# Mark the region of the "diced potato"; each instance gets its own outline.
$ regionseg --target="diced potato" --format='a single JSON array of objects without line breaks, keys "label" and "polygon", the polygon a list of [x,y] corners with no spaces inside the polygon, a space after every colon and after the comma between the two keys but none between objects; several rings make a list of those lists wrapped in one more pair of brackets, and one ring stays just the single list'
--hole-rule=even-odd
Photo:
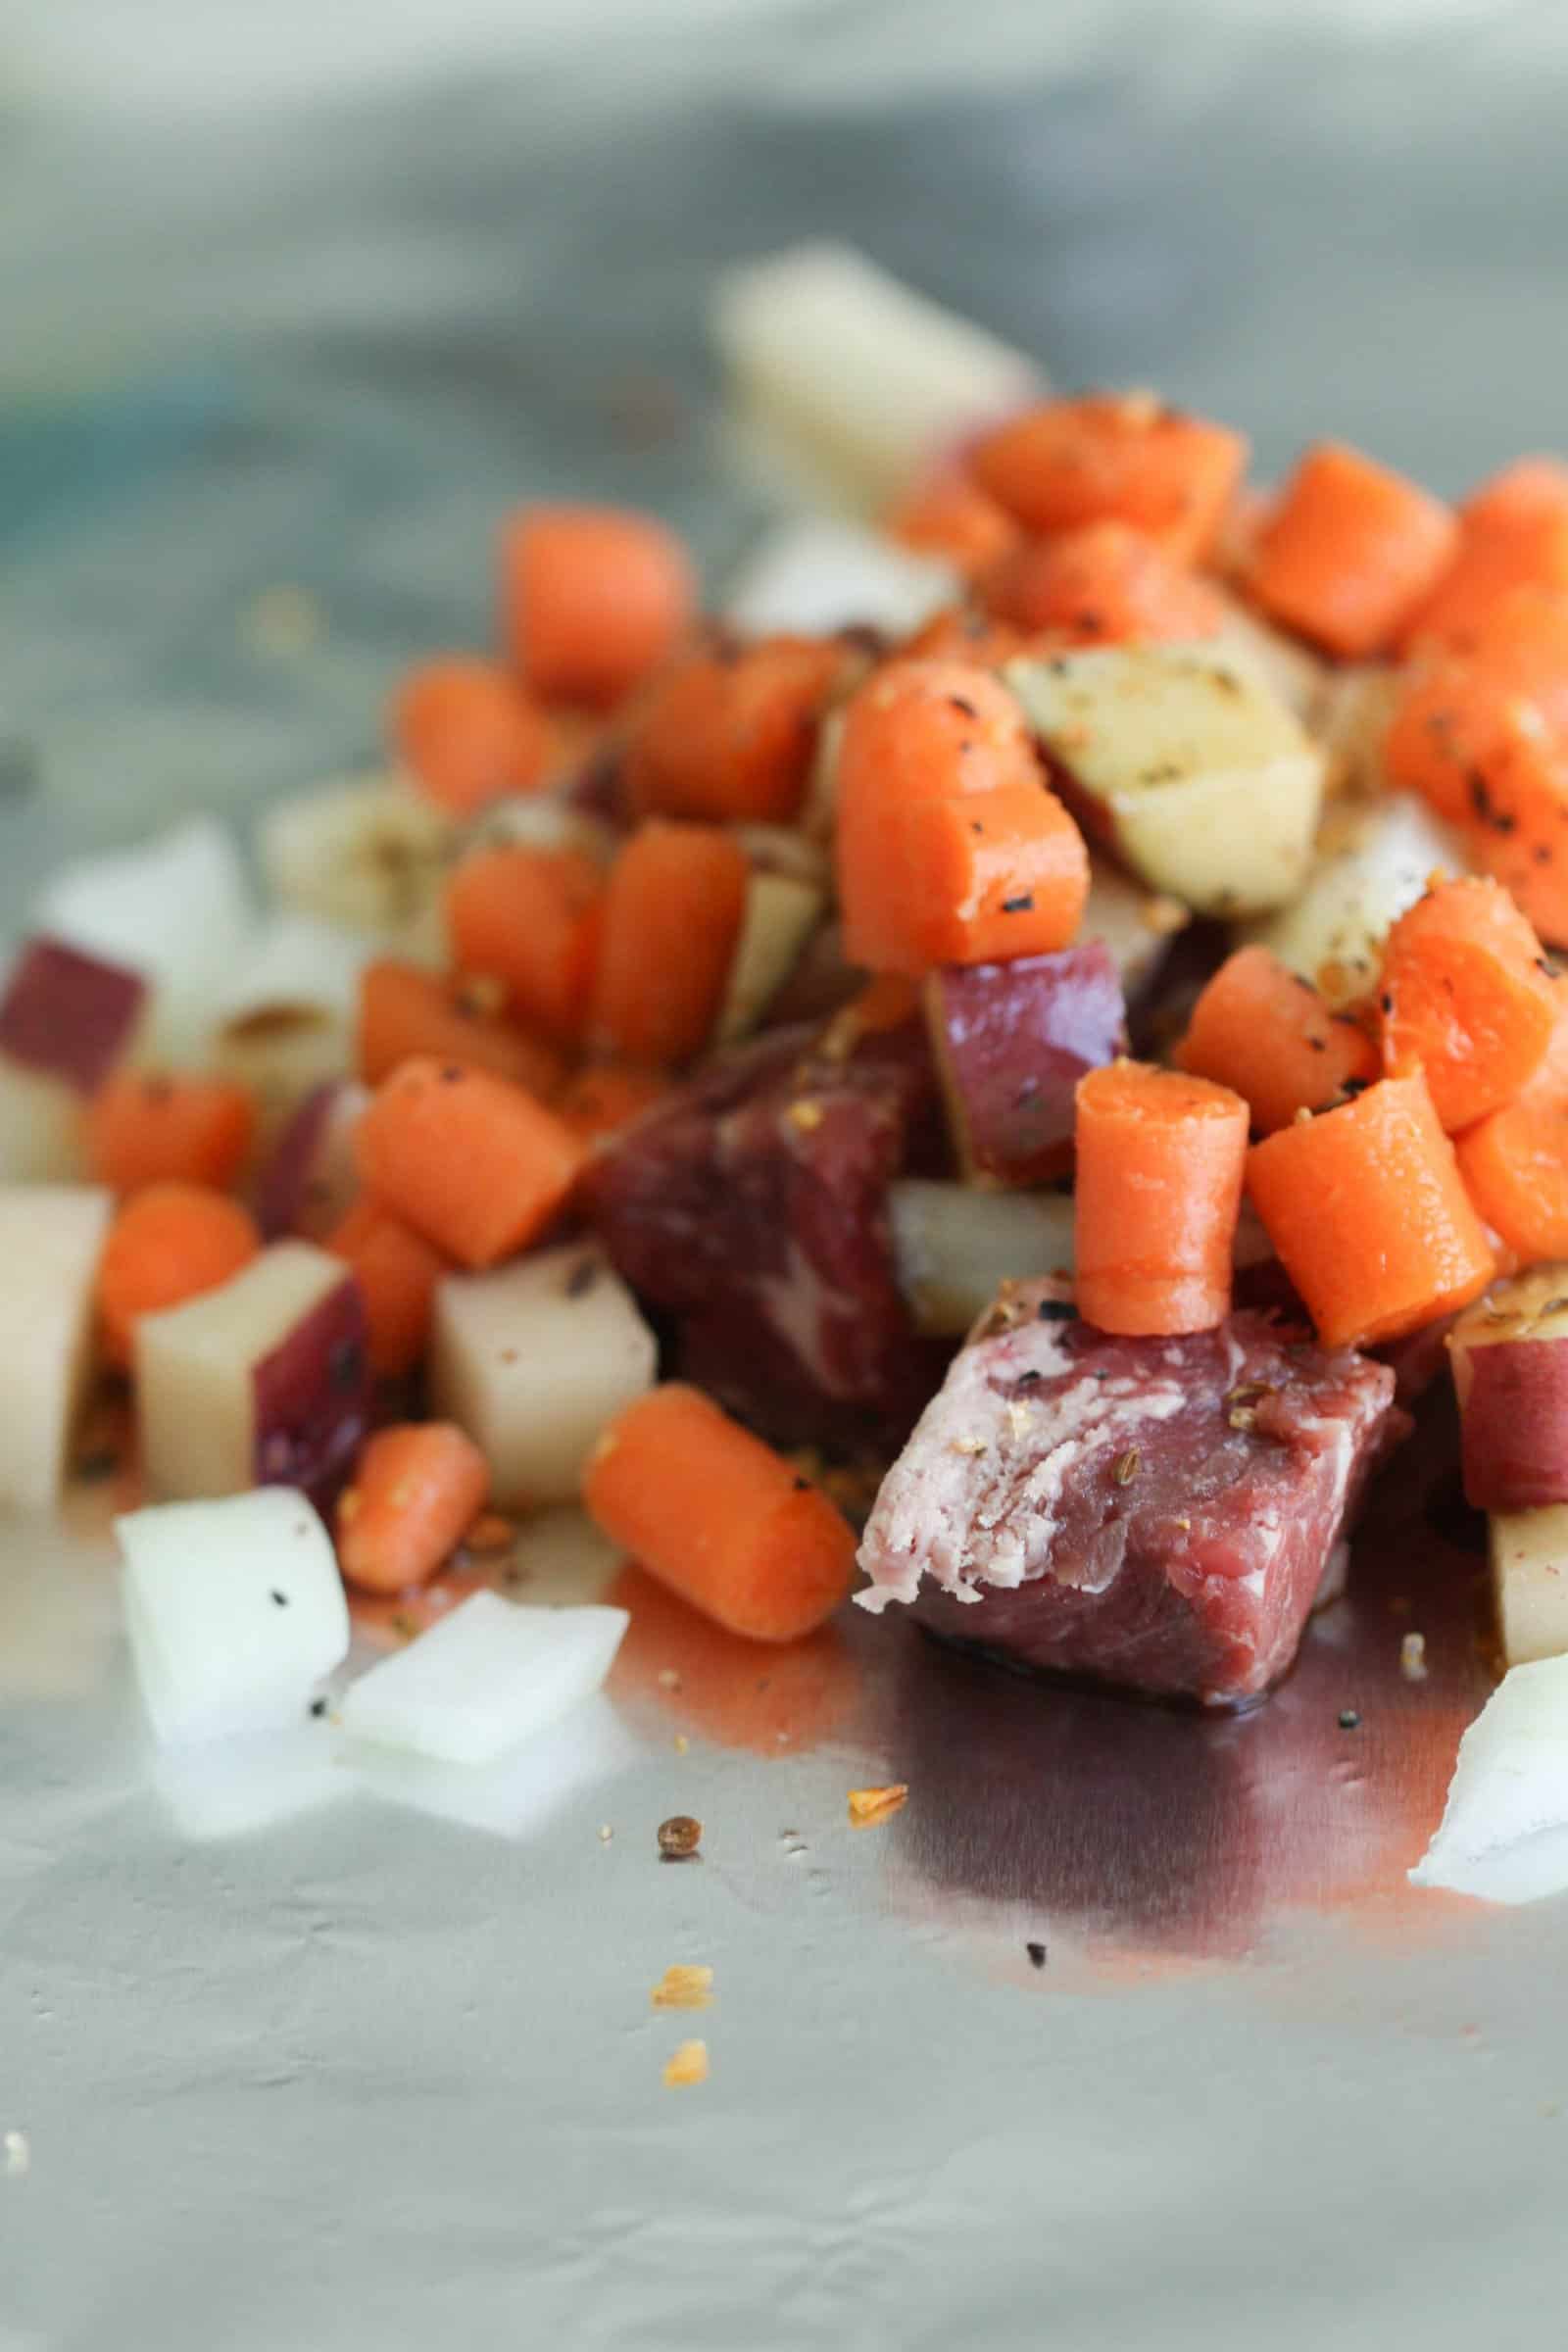
[{"label": "diced potato", "polygon": [[146,1711],[160,1742],[176,1743],[289,1725],[305,1719],[313,1690],[347,1655],[350,1638],[348,1610],[331,1542],[308,1496],[283,1487],[266,1487],[220,1500],[157,1505],[121,1517],[116,1524],[123,1556],[122,1591],[131,1654]]},{"label": "diced potato", "polygon": [[113,1208],[112,1196],[104,1189],[41,1184],[0,1185],[0,1510],[45,1511],[53,1505],[60,1491],[71,1431],[89,1367],[97,1266]]},{"label": "diced potato", "polygon": [[1489,1519],[1489,1542],[1496,1620],[1504,1661],[1509,1667],[1568,1652],[1568,1504],[1555,1504],[1514,1513],[1495,1513]]},{"label": "diced potato", "polygon": [[744,918],[712,1039],[716,1045],[735,1043],[752,1033],[794,969],[824,909],[823,893],[812,885],[785,874],[754,870],[748,882]]},{"label": "diced potato", "polygon": [[964,586],[955,567],[936,558],[913,553],[850,522],[814,517],[781,525],[747,559],[724,600],[724,616],[747,634],[824,634],[862,623],[896,638],[908,635],[939,611],[960,600]]},{"label": "diced potato", "polygon": [[284,1125],[259,1169],[254,1189],[254,1205],[263,1236],[270,1241],[292,1234],[318,1242],[330,1234],[348,1211],[360,1189],[353,1148],[358,1123],[370,1099],[368,1090],[352,1078],[331,1078],[310,1092]]},{"label": "diced potato", "polygon": [[577,1498],[583,1469],[603,1426],[656,1380],[657,1345],[627,1288],[593,1245],[568,1245],[525,1257],[487,1273],[447,1277],[438,1287],[432,1326],[429,1378],[433,1410],[463,1427],[487,1456],[498,1507],[523,1507]]},{"label": "diced potato", "polygon": [[342,1726],[355,1737],[460,1764],[485,1764],[549,1725],[601,1688],[630,1620],[626,1611],[602,1605],[560,1609],[524,1608],[487,1591],[473,1593],[405,1648],[379,1661],[350,1687],[341,1705]]},{"label": "diced potato", "polygon": [[258,1005],[224,1020],[212,1034],[207,1058],[216,1073],[246,1085],[257,1098],[263,1152],[271,1147],[305,1099],[353,1063],[352,1022],[341,1009],[318,1002],[283,1000]]},{"label": "diced potato", "polygon": [[1233,655],[1250,665],[1288,708],[1315,736],[1318,732],[1317,716],[1330,679],[1329,665],[1302,644],[1277,630],[1247,606],[1232,602],[1223,627],[1212,642],[1212,650]]},{"label": "diced potato", "polygon": [[1197,645],[1117,647],[1011,663],[1004,673],[1053,756],[1098,811],[1121,858],[1152,887],[1204,913],[1239,914],[1278,906],[1295,895],[1307,870],[1323,791],[1323,760],[1293,713],[1259,675],[1235,656]]},{"label": "diced potato", "polygon": [[984,1192],[956,1183],[905,1178],[890,1187],[889,1205],[901,1285],[918,1329],[931,1336],[961,1337],[992,1302],[1003,1283],[1069,1269],[1073,1262],[1073,1202],[1064,1195]]},{"label": "diced potato", "polygon": [[1457,1318],[1447,1342],[1461,1422],[1463,1474],[1467,1496],[1477,1508],[1502,1513],[1535,1512],[1548,1505],[1568,1505],[1568,1263],[1546,1263],[1495,1285]]},{"label": "diced potato", "polygon": [[1302,977],[1313,980],[1336,1009],[1363,996],[1375,984],[1384,941],[1392,924],[1423,894],[1434,871],[1461,874],[1470,868],[1462,838],[1434,815],[1425,802],[1411,795],[1393,795],[1358,811],[1335,812],[1336,847],[1315,864],[1298,901],[1267,920],[1248,927],[1246,937],[1266,947]]},{"label": "diced potato", "polygon": [[340,925],[287,910],[269,918],[258,930],[245,954],[226,975],[213,1007],[219,1024],[286,1003],[317,1004],[347,1017],[355,1005],[361,972],[378,952],[376,943]]},{"label": "diced potato", "polygon": [[1363,799],[1379,796],[1388,789],[1382,747],[1405,679],[1404,673],[1393,663],[1365,662],[1331,670],[1310,725],[1329,761],[1330,788]]},{"label": "diced potato", "polygon": [[731,828],[754,867],[760,872],[784,875],[814,887],[826,898],[833,888],[831,860],[822,845],[792,825],[746,821]]},{"label": "diced potato", "polygon": [[259,1482],[296,1484],[315,1494],[328,1494],[348,1468],[368,1424],[368,1394],[364,1311],[357,1287],[339,1259],[303,1241],[287,1240],[270,1246],[227,1283],[162,1313],[142,1316],[135,1331],[135,1373],[144,1469],[151,1492],[171,1497],[213,1497],[240,1493]]},{"label": "diced potato", "polygon": [[1080,940],[1102,939],[1118,966],[1124,992],[1130,997],[1152,973],[1175,934],[1186,928],[1191,919],[1190,910],[1177,900],[1152,892],[1102,854],[1092,852],[1090,889],[1079,930]]},{"label": "diced potato", "polygon": [[395,775],[340,780],[280,804],[262,819],[257,844],[265,872],[277,899],[288,908],[384,941],[389,934],[409,932],[439,894],[453,834],[451,818]]},{"label": "diced potato", "polygon": [[614,856],[618,837],[611,826],[565,798],[551,792],[509,796],[486,806],[465,842],[465,851],[500,847],[518,847],[551,851],[573,850],[607,865]]},{"label": "diced potato", "polygon": [[19,1066],[0,1053],[0,1184],[68,1183],[84,1171],[83,1102],[76,1091],[60,1079]]},{"label": "diced potato", "polygon": [[814,475],[852,505],[879,507],[901,489],[931,457],[967,431],[1038,397],[1046,387],[1040,369],[986,331],[908,289],[853,248],[815,241],[733,269],[721,279],[713,307],[712,333],[728,372],[730,402],[800,475]]},{"label": "diced potato", "polygon": [[132,849],[84,859],[63,869],[46,885],[35,909],[36,929],[138,973],[153,993],[141,1045],[143,1052],[178,1062],[192,1059],[211,1021],[213,1005],[226,975],[246,947],[254,918],[250,897],[237,850],[223,826],[207,816],[190,819]]}]

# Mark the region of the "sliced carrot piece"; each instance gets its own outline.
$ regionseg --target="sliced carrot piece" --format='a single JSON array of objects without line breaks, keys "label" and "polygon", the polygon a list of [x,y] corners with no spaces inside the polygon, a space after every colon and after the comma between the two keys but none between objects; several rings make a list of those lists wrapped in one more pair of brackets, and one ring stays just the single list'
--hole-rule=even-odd
[{"label": "sliced carrot piece", "polygon": [[1332,653],[1351,660],[1374,656],[1390,646],[1436,582],[1453,553],[1458,528],[1450,509],[1410,481],[1344,444],[1321,443],[1299,461],[1258,535],[1246,584],[1265,612]]},{"label": "sliced carrot piece", "polygon": [[122,1368],[130,1365],[135,1326],[142,1315],[163,1311],[220,1286],[253,1260],[262,1248],[261,1237],[253,1219],[240,1204],[216,1190],[189,1182],[157,1182],[132,1196],[121,1208],[107,1236],[98,1270],[98,1304],[108,1359]]},{"label": "sliced carrot piece", "polygon": [[995,670],[1029,651],[1032,642],[1026,632],[963,607],[948,607],[935,613],[906,640],[901,649],[901,659],[958,662],[979,670]]},{"label": "sliced carrot piece", "polygon": [[579,850],[509,846],[479,852],[459,863],[446,887],[445,913],[454,959],[466,974],[491,975],[505,984],[509,1013],[560,1044],[571,1045],[581,1034],[592,990],[603,921],[604,881],[596,861]]},{"label": "sliced carrot piece", "polygon": [[1044,539],[1026,539],[984,578],[983,591],[990,610],[1004,621],[1030,632],[1045,632],[1074,646],[1200,639],[1216,634],[1227,618],[1224,604],[1212,586],[1177,565],[1153,539],[1125,523],[1108,519]]},{"label": "sliced carrot piece", "polygon": [[404,1063],[382,1083],[355,1130],[356,1162],[366,1188],[445,1253],[466,1267],[481,1269],[514,1253],[539,1235],[560,1211],[582,1162],[582,1146],[563,1122],[520,1088],[478,1068],[420,1057]]},{"label": "sliced carrot piece", "polygon": [[365,1306],[371,1369],[383,1377],[396,1378],[413,1369],[424,1353],[437,1285],[449,1268],[449,1260],[419,1234],[372,1199],[361,1199],[327,1239],[323,1247],[346,1262],[355,1274]]},{"label": "sliced carrot piece", "polygon": [[1568,742],[1568,594],[1533,586],[1515,587],[1490,608],[1474,631],[1467,651],[1418,664],[1395,710],[1384,748],[1384,760],[1392,782],[1422,793],[1451,820],[1492,824],[1491,793],[1494,774],[1520,756],[1528,762],[1544,744]]},{"label": "sliced carrot piece", "polygon": [[1470,650],[1502,599],[1521,586],[1568,591],[1568,467],[1551,459],[1523,459],[1481,486],[1459,509],[1459,544],[1432,591],[1408,620],[1400,637],[1403,649]]},{"label": "sliced carrot piece", "polygon": [[680,539],[656,517],[628,510],[573,506],[537,506],[521,510],[504,527],[501,552],[503,627],[506,642],[529,684],[543,699],[601,706],[619,702],[669,658],[696,618],[696,582],[690,560]]},{"label": "sliced carrot piece", "polygon": [[1146,393],[1101,394],[1044,404],[1003,424],[979,440],[971,454],[971,470],[983,489],[1032,532],[1054,532],[1103,519],[1124,520],[1157,539],[1179,561],[1198,561],[1210,546],[1245,469],[1249,446],[1242,436],[1208,420],[1184,415]]},{"label": "sliced carrot piece", "polygon": [[399,757],[426,796],[457,816],[468,816],[501,796],[529,791],[544,781],[550,766],[551,738],[548,722],[508,669],[478,658],[453,655],[425,661],[405,676],[392,698],[389,732]]},{"label": "sliced carrot piece", "polygon": [[824,705],[844,666],[844,648],[838,643],[780,636],[729,657],[710,653],[686,662],[656,691],[631,731],[626,757],[626,782],[631,805],[638,812],[714,821],[739,820],[789,822],[796,816],[807,788]]},{"label": "sliced carrot piece", "polygon": [[662,1073],[626,1063],[601,1062],[587,1065],[569,1082],[557,1106],[561,1117],[585,1144],[617,1134],[668,1092],[669,1082]]},{"label": "sliced carrot piece", "polygon": [[591,1025],[596,1044],[612,1054],[645,1064],[683,1063],[708,1042],[719,1007],[743,922],[750,867],[744,852],[732,837],[715,827],[654,818],[645,821],[620,852],[611,872]]},{"label": "sliced carrot piece", "polygon": [[1444,1129],[1453,1133],[1500,1108],[1520,1093],[1547,1052],[1561,1002],[1536,935],[1505,890],[1490,879],[1458,879],[1432,888],[1393,925],[1385,949],[1380,1000],[1384,1063],[1391,1074],[1419,1061]]},{"label": "sliced carrot piece", "polygon": [[1109,1332],[1143,1336],[1188,1333],[1216,1327],[1230,1310],[1234,1249],[1248,1142],[1248,1106],[1237,1094],[1202,1079],[1122,1059],[1086,1075],[1077,1088],[1074,1252],[1078,1308],[1085,1319]]},{"label": "sliced carrot piece", "polygon": [[1452,1145],[1442,1129],[1423,1076],[1417,1072],[1380,1080],[1347,1104],[1281,1130],[1252,1148],[1248,1160],[1248,1189],[1271,1241],[1326,1346],[1369,1346],[1400,1337],[1476,1298],[1495,1272],[1494,1256],[1462,1183]]},{"label": "sliced carrot piece", "polygon": [[1301,1109],[1328,1107],[1346,1085],[1369,1083],[1379,1072],[1378,1054],[1370,1039],[1349,1015],[1332,1012],[1317,990],[1261,946],[1252,945],[1232,954],[1203,988],[1173,1058],[1181,1069],[1233,1089],[1248,1102],[1253,1131],[1266,1134],[1291,1123]]},{"label": "sliced carrot piece", "polygon": [[974,578],[993,567],[1017,538],[1017,526],[1011,515],[961,470],[950,466],[920,480],[883,516],[883,528],[893,540],[916,552],[946,559],[965,578]]},{"label": "sliced carrot piece", "polygon": [[94,1180],[123,1194],[160,1181],[178,1181],[224,1189],[232,1183],[248,1157],[257,1128],[257,1106],[252,1091],[236,1082],[182,1074],[148,1072],[113,1075],[92,1099],[86,1114],[85,1143],[89,1170]]},{"label": "sliced carrot piece", "polygon": [[1556,949],[1568,948],[1568,739],[1560,741],[1516,737],[1504,753],[1492,756],[1472,797],[1476,816],[1469,835],[1476,861],[1507,890],[1543,939]]},{"label": "sliced carrot piece", "polygon": [[396,959],[383,957],[367,966],[361,981],[357,1048],[358,1068],[367,1085],[377,1085],[409,1057],[427,1055],[489,1071],[546,1099],[555,1093],[563,1079],[560,1059],[548,1045],[479,1007],[475,991]]},{"label": "sliced carrot piece", "polygon": [[786,1642],[809,1634],[824,1622],[850,1591],[856,1537],[835,1506],[776,1453],[694,1388],[669,1383],[645,1395],[609,1424],[585,1477],[583,1500],[597,1525],[672,1591],[731,1632],[759,1642]]},{"label": "sliced carrot piece", "polygon": [[1456,1140],[1455,1148],[1461,1174],[1479,1214],[1524,1265],[1568,1257],[1568,1015],[1560,1018],[1545,1057],[1515,1102],[1479,1122]]},{"label": "sliced carrot piece", "polygon": [[345,1579],[362,1590],[380,1593],[397,1592],[424,1584],[453,1552],[489,1493],[489,1470],[483,1453],[462,1430],[449,1422],[388,1426],[369,1439],[359,1460],[354,1483],[340,1495],[335,1519],[338,1560]]}]

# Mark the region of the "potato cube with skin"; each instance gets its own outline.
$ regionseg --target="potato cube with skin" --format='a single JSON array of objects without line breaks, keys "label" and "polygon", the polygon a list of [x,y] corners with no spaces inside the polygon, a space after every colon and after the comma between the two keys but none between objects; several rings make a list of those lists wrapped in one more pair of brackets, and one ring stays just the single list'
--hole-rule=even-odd
[{"label": "potato cube with skin", "polygon": [[1568,1504],[1555,1504],[1519,1512],[1494,1514],[1489,1521],[1489,1543],[1497,1629],[1504,1661],[1508,1667],[1568,1653]]},{"label": "potato cube with skin", "polygon": [[1461,838],[1413,794],[1391,794],[1353,813],[1332,848],[1316,862],[1299,897],[1278,912],[1247,929],[1247,939],[1264,946],[1299,975],[1313,982],[1335,1011],[1368,994],[1376,983],[1385,939],[1394,922],[1422,897],[1435,870],[1457,875],[1471,870],[1471,859]]},{"label": "potato cube with skin", "polygon": [[257,835],[261,865],[283,907],[376,938],[408,930],[439,896],[453,832],[451,817],[398,776],[372,775],[336,780],[276,806],[264,817]]},{"label": "potato cube with skin", "polygon": [[1288,707],[1245,658],[1205,646],[1149,645],[1102,649],[1009,664],[1004,674],[1047,749],[1125,862],[1152,887],[1204,913],[1237,915],[1280,906],[1295,894],[1306,872],[1322,801],[1324,759]]},{"label": "potato cube with skin", "polygon": [[625,1405],[655,1384],[658,1347],[627,1287],[593,1245],[568,1245],[528,1256],[481,1275],[450,1275],[437,1289],[429,1361],[432,1410],[464,1428],[490,1462],[494,1500],[503,1509],[576,1499],[584,1467],[602,1428]]},{"label": "potato cube with skin", "polygon": [[457,1764],[480,1765],[500,1756],[587,1698],[603,1685],[630,1619],[626,1611],[599,1605],[559,1609],[520,1607],[488,1591],[473,1593],[407,1647],[380,1661],[351,1686],[340,1707],[343,1727],[351,1736]]},{"label": "potato cube with skin", "polygon": [[96,1274],[113,1208],[112,1194],[98,1188],[31,1184],[0,1187],[0,1510],[45,1511],[56,1502],[62,1481],[68,1441],[90,1364]]},{"label": "potato cube with skin", "polygon": [[172,1497],[214,1497],[240,1493],[258,1483],[297,1485],[324,1503],[346,1477],[368,1426],[369,1396],[366,1318],[359,1291],[340,1259],[303,1241],[272,1244],[228,1282],[163,1313],[141,1316],[135,1329],[135,1373],[144,1471],[152,1493]]},{"label": "potato cube with skin", "polygon": [[1461,1419],[1462,1465],[1466,1496],[1476,1508],[1504,1513],[1533,1513],[1549,1505],[1568,1505],[1568,1263],[1546,1263],[1494,1286],[1460,1315],[1446,1341]]},{"label": "potato cube with skin", "polygon": [[348,1653],[350,1630],[347,1606],[329,1536],[306,1494],[284,1487],[266,1487],[225,1499],[155,1505],[122,1517],[115,1523],[123,1555],[122,1593],[131,1654],[146,1710],[159,1742],[170,1744],[284,1726],[305,1720],[313,1690]]}]

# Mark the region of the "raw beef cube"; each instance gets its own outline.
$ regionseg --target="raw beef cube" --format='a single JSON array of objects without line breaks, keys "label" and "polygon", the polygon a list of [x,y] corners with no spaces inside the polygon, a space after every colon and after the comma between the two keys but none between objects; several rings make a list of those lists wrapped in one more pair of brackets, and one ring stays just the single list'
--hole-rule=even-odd
[{"label": "raw beef cube", "polygon": [[1340,1540],[1373,1468],[1407,1425],[1394,1403],[1395,1373],[1348,1350],[1325,1351],[1260,1313],[1239,1311],[1215,1331],[1170,1339],[1109,1337],[1075,1319],[1059,1281],[1007,1292],[955,1364],[880,1492],[859,1556],[873,1583],[858,1599],[874,1612],[901,1599],[931,1627],[1033,1665],[1151,1694],[1231,1706],[1262,1695],[1289,1668],[1313,1602],[1341,1563]]}]

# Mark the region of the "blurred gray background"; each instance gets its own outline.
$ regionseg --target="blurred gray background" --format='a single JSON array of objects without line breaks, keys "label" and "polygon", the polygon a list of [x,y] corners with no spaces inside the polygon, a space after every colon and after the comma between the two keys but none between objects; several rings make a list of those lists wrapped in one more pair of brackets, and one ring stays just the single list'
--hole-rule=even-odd
[{"label": "blurred gray background", "polygon": [[1299,5],[1051,6],[1039,0],[8,0],[0,29],[0,918],[43,863],[81,839],[131,836],[168,808],[204,800],[237,807],[371,752],[384,686],[411,651],[486,637],[491,524],[507,501],[545,489],[645,499],[685,522],[712,565],[732,558],[760,520],[756,498],[718,469],[702,313],[714,267],[816,231],[849,236],[913,282],[1042,355],[1060,381],[1147,380],[1250,426],[1267,468],[1312,432],[1335,431],[1451,488],[1520,446],[1567,444],[1568,13],[1553,0],[1299,0]]}]

